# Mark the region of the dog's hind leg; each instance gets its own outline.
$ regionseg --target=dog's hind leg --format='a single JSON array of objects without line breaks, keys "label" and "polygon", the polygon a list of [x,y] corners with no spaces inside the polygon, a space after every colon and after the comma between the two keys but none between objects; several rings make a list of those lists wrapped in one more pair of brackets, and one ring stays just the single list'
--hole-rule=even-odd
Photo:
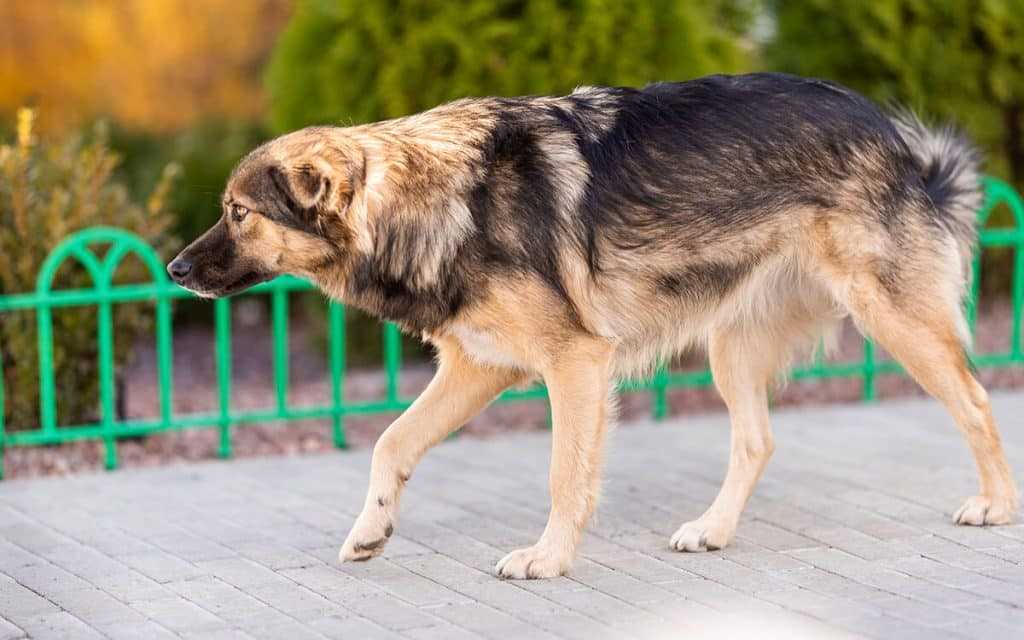
[{"label": "dog's hind leg", "polygon": [[340,561],[366,560],[382,552],[396,521],[400,495],[416,464],[428,449],[437,444],[484,408],[503,390],[524,380],[524,374],[515,370],[485,367],[470,359],[456,343],[446,340],[435,341],[439,351],[439,367],[433,379],[417,400],[379,438],[373,451],[369,488],[364,506],[339,553]]},{"label": "dog's hind leg", "polygon": [[938,270],[931,270],[917,277],[911,274],[894,274],[899,285],[899,296],[872,274],[864,273],[853,278],[847,290],[848,305],[859,327],[883,346],[926,391],[945,405],[970,446],[979,473],[980,493],[966,501],[954,515],[956,523],[970,525],[1006,524],[1012,522],[1017,502],[1016,487],[1004,453],[986,392],[972,374],[962,338],[963,331],[958,309],[936,284]]},{"label": "dog's hind leg", "polygon": [[595,508],[599,493],[603,447],[610,410],[612,345],[602,339],[581,337],[566,344],[542,372],[551,400],[553,419],[552,449],[549,481],[551,498],[551,508],[546,528],[535,545],[509,553],[495,567],[500,577],[520,579],[554,577],[566,573],[571,563],[584,526]]},{"label": "dog's hind leg", "polygon": [[670,547],[680,551],[699,551],[723,548],[733,539],[742,511],[774,449],[768,413],[768,389],[779,371],[788,359],[790,346],[786,341],[784,332],[774,332],[763,326],[743,326],[719,329],[713,332],[709,344],[709,359],[715,384],[728,409],[732,427],[730,456],[726,477],[714,502],[699,519],[684,523],[671,538]]}]

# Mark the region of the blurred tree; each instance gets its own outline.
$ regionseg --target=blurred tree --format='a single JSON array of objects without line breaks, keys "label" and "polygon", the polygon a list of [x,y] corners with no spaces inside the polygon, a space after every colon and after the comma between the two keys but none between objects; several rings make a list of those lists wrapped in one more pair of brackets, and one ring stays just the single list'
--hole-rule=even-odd
[{"label": "blurred tree", "polygon": [[278,31],[291,9],[289,0],[91,0],[5,0],[0,3],[0,116],[30,103],[40,112],[40,120],[49,131],[72,129],[102,114],[130,128],[160,131],[177,130],[203,117],[261,118],[264,109],[259,73]]},{"label": "blurred tree", "polygon": [[955,121],[989,151],[990,171],[1010,177],[1020,189],[1024,183],[1024,0],[806,0],[799,2],[776,0],[774,4],[777,32],[765,55],[772,68],[838,80],[880,101],[897,101],[924,113]]},{"label": "blurred tree", "polygon": [[349,0],[301,0],[274,51],[266,76],[271,100],[271,124],[279,132],[314,123],[363,122],[409,114],[464,95],[565,93],[582,84],[636,85],[658,80],[680,80],[708,73],[744,70],[750,63],[751,53],[744,40],[757,0],[469,0],[460,3],[437,0],[394,0],[366,3]]}]

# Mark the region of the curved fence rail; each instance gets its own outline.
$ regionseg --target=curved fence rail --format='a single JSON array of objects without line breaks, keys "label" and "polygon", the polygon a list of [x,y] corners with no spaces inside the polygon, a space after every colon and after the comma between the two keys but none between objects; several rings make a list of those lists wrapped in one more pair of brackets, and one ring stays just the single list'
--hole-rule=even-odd
[{"label": "curved fence rail", "polygon": [[[310,283],[289,276],[256,286],[244,295],[270,295],[271,305],[274,403],[263,410],[237,411],[232,408],[232,357],[231,298],[214,301],[217,411],[202,413],[178,414],[173,411],[173,350],[172,301],[193,295],[169,281],[158,254],[139,237],[117,228],[97,227],[77,232],[58,245],[44,262],[38,274],[35,292],[0,296],[0,313],[36,312],[38,337],[40,424],[5,426],[3,379],[0,375],[0,479],[3,475],[3,452],[5,447],[56,444],[78,440],[103,440],[107,469],[118,467],[117,440],[170,430],[216,428],[219,432],[219,456],[231,457],[233,426],[248,423],[310,419],[330,419],[334,445],[345,448],[345,416],[400,412],[412,402],[398,393],[402,364],[400,333],[394,324],[383,323],[383,360],[386,391],[383,398],[372,401],[347,402],[343,394],[346,371],[345,308],[334,301],[328,304],[328,368],[330,379],[330,402],[324,405],[295,407],[288,404],[289,378],[288,326],[290,293],[314,289]],[[57,421],[52,310],[62,307],[96,307],[99,387],[99,422],[82,425],[59,425]],[[118,420],[116,411],[113,305],[128,302],[154,302],[159,415],[148,419]],[[985,178],[986,199],[978,219],[983,226],[997,207],[1008,207],[1015,226],[982,229],[966,311],[972,330],[976,319],[979,293],[981,251],[998,247],[1014,249],[1011,291],[1012,318],[1008,351],[973,354],[977,367],[1019,366],[1024,363],[1021,339],[1021,314],[1024,303],[1024,203],[1010,185],[993,178]],[[791,373],[794,380],[846,377],[862,380],[862,398],[868,402],[876,396],[876,375],[901,372],[896,362],[877,360],[874,345],[866,340],[860,361],[831,362],[820,359]],[[709,370],[677,372],[662,368],[649,380],[621,384],[622,392],[650,392],[654,418],[667,415],[667,390],[676,387],[703,387],[713,383]],[[57,270],[68,260],[77,260],[91,277],[92,288],[53,291],[52,283]],[[113,277],[120,262],[133,253],[151,273],[151,283],[114,284]],[[526,390],[506,392],[499,401],[542,399],[547,397],[542,386]],[[109,246],[101,259],[91,250],[96,244]]]}]

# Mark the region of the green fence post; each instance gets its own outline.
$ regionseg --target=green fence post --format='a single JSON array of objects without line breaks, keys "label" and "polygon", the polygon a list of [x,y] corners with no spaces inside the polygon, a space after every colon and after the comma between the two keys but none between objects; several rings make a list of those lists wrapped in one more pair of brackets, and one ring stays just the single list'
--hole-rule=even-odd
[{"label": "green fence post", "polygon": [[387,404],[392,405],[398,404],[399,386],[399,372],[401,365],[401,335],[397,326],[390,322],[385,324],[384,331],[384,352],[387,387]]},{"label": "green fence post", "polygon": [[284,280],[277,280],[274,285],[272,296],[273,367],[277,412],[279,418],[286,418],[287,414],[289,375],[288,332],[288,292],[283,286]]},{"label": "green fence post", "polygon": [[6,440],[5,431],[5,411],[4,388],[4,375],[2,350],[0,350],[0,480],[3,480],[4,474],[4,460]]},{"label": "green fence post", "polygon": [[37,312],[37,338],[39,365],[38,373],[40,382],[39,396],[40,408],[40,421],[43,432],[54,433],[56,429],[56,411],[55,386],[53,360],[52,312],[48,304],[47,296],[40,300],[40,305]]},{"label": "green fence post", "polygon": [[1024,360],[1021,341],[1022,307],[1024,307],[1024,227],[1017,230],[1018,239],[1014,249],[1014,264],[1012,278],[1012,292],[1011,296],[1012,304],[1011,339],[1011,360],[1016,361]]},{"label": "green fence post", "polygon": [[976,326],[978,307],[978,302],[980,298],[981,262],[981,251],[982,247],[979,247],[972,259],[971,274],[971,282],[968,291],[966,303],[966,317],[970,334],[974,335]]},{"label": "green fence post", "polygon": [[332,301],[328,305],[329,323],[329,350],[331,382],[332,422],[332,433],[334,445],[339,448],[347,448],[346,438],[345,440],[343,411],[346,334],[344,307],[339,303]]},{"label": "green fence post", "polygon": [[[113,321],[111,303],[104,302],[99,305],[98,324],[98,332],[101,421],[105,447],[105,467],[109,470],[115,469],[118,463],[117,456],[117,441],[115,435],[116,422],[115,405],[114,357],[113,348]],[[102,289],[108,289],[105,282],[101,284]]]},{"label": "green fence post", "polygon": [[667,403],[668,373],[666,364],[662,364],[657,368],[652,384],[652,416],[654,420],[661,420],[667,416]]},{"label": "green fence post", "polygon": [[876,400],[876,391],[875,380],[876,372],[875,349],[873,341],[865,338],[864,345],[864,354],[862,370],[863,381],[862,398],[864,402],[870,402]]},{"label": "green fence post", "polygon": [[156,344],[158,367],[159,397],[161,416],[161,425],[166,428],[173,422],[173,343],[172,314],[171,303],[166,293],[162,291],[159,296],[156,306]]},{"label": "green fence post", "polygon": [[231,315],[230,301],[226,297],[215,300],[215,343],[219,407],[219,440],[218,455],[222,458],[228,458],[232,455],[231,432],[231,378],[232,374]]}]

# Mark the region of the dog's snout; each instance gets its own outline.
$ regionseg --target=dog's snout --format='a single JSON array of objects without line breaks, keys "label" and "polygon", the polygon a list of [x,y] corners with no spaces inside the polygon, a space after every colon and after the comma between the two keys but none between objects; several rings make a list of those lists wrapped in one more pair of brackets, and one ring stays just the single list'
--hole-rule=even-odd
[{"label": "dog's snout", "polygon": [[183,279],[188,276],[192,269],[192,265],[191,261],[178,257],[171,262],[167,267],[167,271],[174,280],[179,282]]}]

